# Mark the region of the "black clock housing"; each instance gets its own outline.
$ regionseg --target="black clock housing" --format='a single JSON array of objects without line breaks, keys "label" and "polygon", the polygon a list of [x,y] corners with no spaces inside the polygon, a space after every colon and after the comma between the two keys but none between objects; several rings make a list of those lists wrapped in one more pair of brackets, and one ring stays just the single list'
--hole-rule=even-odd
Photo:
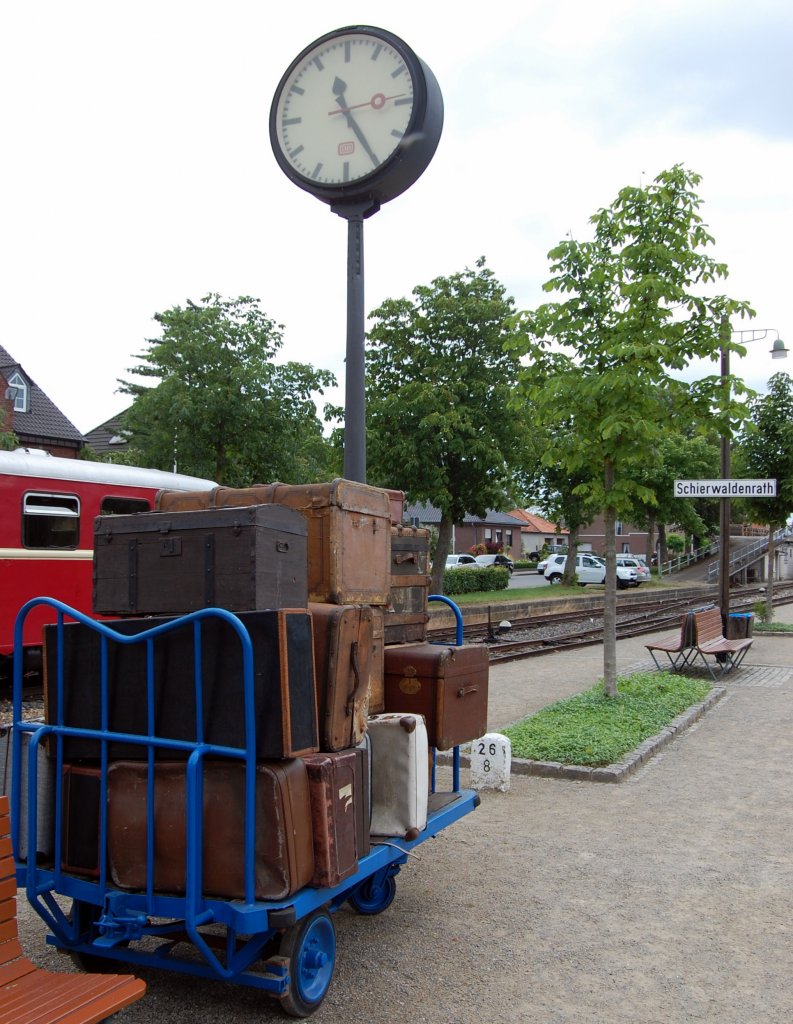
[{"label": "black clock housing", "polygon": [[[439,85],[431,70],[402,39],[388,31],[370,26],[347,26],[321,36],[304,49],[287,68],[276,89],[270,110],[269,125],[271,145],[277,162],[287,177],[298,186],[341,212],[347,206],[368,207],[368,213],[375,212],[379,206],[401,194],[417,181],[429,164],[437,148],[442,131],[444,114],[443,101]],[[277,125],[279,100],[294,71],[312,50],[336,38],[352,33],[367,34],[384,41],[395,49],[403,59],[413,82],[413,107],[408,125],[401,141],[391,156],[369,174],[348,183],[320,183],[299,172],[283,153],[279,139]]]}]

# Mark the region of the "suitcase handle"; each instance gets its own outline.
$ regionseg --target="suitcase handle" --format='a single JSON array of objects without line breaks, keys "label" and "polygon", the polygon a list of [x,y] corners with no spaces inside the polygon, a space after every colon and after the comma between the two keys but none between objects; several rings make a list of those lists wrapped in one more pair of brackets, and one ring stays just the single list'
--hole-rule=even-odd
[{"label": "suitcase handle", "polygon": [[479,686],[473,685],[472,686],[462,687],[458,689],[457,694],[458,698],[462,698],[470,694],[478,693]]},{"label": "suitcase handle", "polygon": [[400,565],[409,562],[416,562],[417,560],[416,553],[412,552],[406,553],[396,553],[393,557],[393,561],[395,565]]},{"label": "suitcase handle", "polygon": [[360,697],[364,681],[361,674],[358,659],[358,641],[351,643],[350,651],[351,665],[355,680],[355,684],[348,700],[345,710],[346,716],[352,716],[356,703]]}]

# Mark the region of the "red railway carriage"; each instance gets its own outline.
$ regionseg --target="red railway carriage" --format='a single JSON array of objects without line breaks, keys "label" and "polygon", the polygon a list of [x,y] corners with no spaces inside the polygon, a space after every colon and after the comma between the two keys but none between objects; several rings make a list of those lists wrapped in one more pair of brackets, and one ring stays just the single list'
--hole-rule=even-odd
[{"label": "red railway carriage", "polygon": [[[53,457],[43,452],[20,450],[11,452],[0,451],[0,675],[7,674],[13,649],[14,622],[19,608],[29,599],[44,595],[56,598],[88,614],[92,614],[92,571],[94,520],[97,515],[123,514],[152,510],[158,489],[209,490],[215,483],[191,476],[141,468]],[[40,648],[42,626],[55,618],[44,609],[27,617],[24,638],[25,646]]]}]

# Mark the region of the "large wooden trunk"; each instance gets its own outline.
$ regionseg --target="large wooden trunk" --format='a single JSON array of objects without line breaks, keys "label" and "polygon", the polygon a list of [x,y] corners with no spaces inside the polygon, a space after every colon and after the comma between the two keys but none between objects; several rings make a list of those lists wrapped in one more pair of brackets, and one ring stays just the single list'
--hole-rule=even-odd
[{"label": "large wooden trunk", "polygon": [[[314,866],[309,784],[305,766],[300,758],[290,760],[263,762],[256,765],[255,810],[255,898],[276,900],[284,899],[312,881]],[[203,893],[228,899],[242,899],[245,895],[245,766],[240,762],[206,761],[203,774]],[[147,763],[122,761],[112,764],[108,771],[108,850],[110,873],[114,883],[120,887],[144,891],[147,886]],[[185,763],[158,763],[155,768],[154,790],[153,887],[157,892],[184,893],[186,882],[186,780]]]},{"label": "large wooden trunk", "polygon": [[206,607],[218,606],[231,611],[249,611],[267,608],[305,607],[307,602],[307,529],[304,517],[294,509],[272,504],[247,507],[97,517],[94,530],[94,611],[98,614],[184,614]]},{"label": "large wooden trunk", "polygon": [[[190,742],[200,737],[213,744],[244,748],[246,744],[242,649],[238,635],[229,622],[210,616],[203,620],[201,630],[202,701],[197,716],[195,643],[192,623],[163,634],[153,642],[153,689],[151,701],[156,736]],[[253,695],[256,757],[261,758],[290,757],[319,750],[311,620],[307,610],[281,610],[240,613],[238,617],[250,636],[253,652]],[[101,729],[101,639],[95,630],[78,622],[64,625],[62,700],[64,726],[95,730]],[[106,655],[109,729],[140,736],[148,734],[147,655],[146,644],[126,645],[108,642]],[[54,725],[57,719],[57,626],[47,626],[44,631],[45,703],[47,721]],[[100,742],[91,738],[66,736],[62,742],[66,760],[100,757]],[[112,624],[121,634],[134,635],[172,619],[124,619]],[[145,746],[120,741],[109,743],[109,757],[133,759],[147,756]],[[187,753],[165,748],[156,755],[168,759],[187,757]]]},{"label": "large wooden trunk", "polygon": [[311,603],[309,609],[312,619],[320,740],[321,751],[339,751],[357,744],[365,732],[367,714],[370,671],[372,652],[372,610],[369,606],[355,605],[339,605]]},{"label": "large wooden trunk", "polygon": [[384,644],[425,641],[427,633],[428,614],[430,534],[426,529],[404,526],[391,526],[391,564],[390,599],[384,615]]},{"label": "large wooden trunk", "polygon": [[443,750],[477,739],[487,731],[487,714],[489,659],[487,647],[474,645],[458,646],[415,644],[385,648],[385,711],[421,714],[425,717],[430,744]]},{"label": "large wooden trunk", "polygon": [[238,506],[270,502],[288,506],[299,511],[305,517],[308,530],[308,597],[310,601],[340,604],[388,605],[390,582],[391,503],[388,490],[338,478],[328,483],[292,485],[280,483],[263,484],[244,489],[217,488],[213,491],[197,494],[169,491],[158,492],[155,505],[160,512],[170,512],[201,503],[209,507]]}]

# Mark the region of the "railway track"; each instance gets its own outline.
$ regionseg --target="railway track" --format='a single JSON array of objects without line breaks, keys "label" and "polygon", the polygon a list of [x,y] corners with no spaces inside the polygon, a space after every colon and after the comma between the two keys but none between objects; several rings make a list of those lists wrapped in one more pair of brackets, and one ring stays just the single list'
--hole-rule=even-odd
[{"label": "railway track", "polygon": [[[511,620],[509,630],[501,630],[499,623],[475,624],[465,627],[466,641],[488,643],[491,663],[510,661],[553,653],[560,650],[601,643],[603,638],[602,608],[590,608],[585,611],[552,613]],[[617,609],[617,640],[673,628],[678,625],[682,611],[712,602],[712,590],[694,591],[667,601],[662,595],[631,601],[628,609]],[[744,611],[751,608],[764,592],[763,588],[754,586],[737,589],[731,593],[731,608],[735,611]],[[774,600],[777,605],[793,602],[793,586],[781,583],[775,590]],[[454,640],[454,629],[430,630],[428,638],[433,641]],[[492,609],[498,616],[498,605]]]}]

